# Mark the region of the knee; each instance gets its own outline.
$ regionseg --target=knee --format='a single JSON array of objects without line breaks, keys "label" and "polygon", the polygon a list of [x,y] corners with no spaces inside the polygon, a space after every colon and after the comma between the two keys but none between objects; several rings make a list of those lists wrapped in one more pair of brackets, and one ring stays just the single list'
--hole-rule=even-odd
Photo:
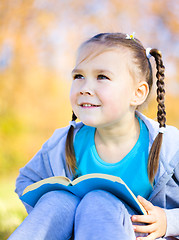
[{"label": "knee", "polygon": [[86,194],[82,200],[81,199],[81,204],[87,205],[93,207],[100,207],[102,203],[103,204],[108,201],[109,195],[109,193],[105,191],[101,190],[96,190],[92,191]]},{"label": "knee", "polygon": [[70,210],[71,209],[75,209],[79,202],[79,198],[72,194],[66,191],[61,190],[59,191],[51,191],[45,194],[40,198],[35,207],[38,206],[43,205],[47,208],[59,208],[61,206],[65,207]]},{"label": "knee", "polygon": [[81,201],[77,209],[76,215],[77,214],[79,214],[79,212],[85,214],[90,214],[90,215],[94,213],[95,215],[97,214],[101,215],[108,214],[108,215],[115,214],[120,214],[120,212],[124,210],[124,206],[123,204],[117,197],[110,193],[106,191],[100,190],[94,190],[96,191],[92,191],[85,195],[83,199]]},{"label": "knee", "polygon": [[123,207],[123,203],[121,202],[119,198],[116,197],[116,196],[109,192],[102,190],[94,190],[85,195],[86,196],[82,199],[82,203],[89,205],[92,205],[92,207],[96,206],[97,207],[105,206],[105,205],[109,206],[111,205],[115,208],[119,208]]}]

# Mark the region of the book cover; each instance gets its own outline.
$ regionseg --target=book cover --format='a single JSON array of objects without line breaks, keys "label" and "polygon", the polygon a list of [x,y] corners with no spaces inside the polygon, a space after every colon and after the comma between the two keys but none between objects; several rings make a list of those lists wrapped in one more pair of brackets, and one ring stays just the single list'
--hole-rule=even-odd
[{"label": "book cover", "polygon": [[140,214],[146,214],[145,210],[139,202],[136,197],[128,187],[122,180],[121,178],[115,176],[104,174],[97,174],[89,174],[79,177],[72,181],[66,177],[61,177],[59,176],[55,177],[51,177],[40,181],[28,186],[24,191],[20,199],[24,202],[33,207],[34,207],[37,202],[41,196],[50,191],[59,190],[64,190],[68,191],[81,198],[86,194],[91,191],[95,190],[99,190],[99,189],[107,191],[113,194],[123,201]]}]

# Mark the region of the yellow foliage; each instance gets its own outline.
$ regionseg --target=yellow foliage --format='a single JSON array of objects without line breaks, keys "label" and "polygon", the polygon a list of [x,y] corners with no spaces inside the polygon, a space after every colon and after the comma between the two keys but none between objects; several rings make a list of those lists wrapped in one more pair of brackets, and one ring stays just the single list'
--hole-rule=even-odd
[{"label": "yellow foliage", "polygon": [[[129,34],[134,31],[139,38],[147,44],[161,49],[165,59],[165,65],[167,70],[169,65],[169,74],[173,70],[170,76],[168,73],[167,80],[169,83],[175,79],[177,83],[179,76],[179,58],[177,54],[178,45],[177,38],[179,30],[179,22],[177,8],[178,1],[164,0],[157,1],[153,0],[144,2],[137,0],[119,1],[117,0],[105,1],[101,5],[101,1],[89,1],[79,0],[75,1],[45,0],[33,0],[23,1],[1,0],[0,7],[1,16],[0,23],[0,140],[0,175],[5,177],[6,175],[10,176],[14,172],[17,176],[19,168],[25,165],[40,148],[43,143],[50,137],[55,129],[61,127],[66,126],[71,119],[71,108],[69,98],[70,83],[67,74],[70,73],[73,67],[75,50],[83,40],[99,32],[108,31],[121,31]],[[7,201],[8,205],[5,207],[6,198],[10,200],[11,196],[7,194],[8,191],[13,192],[12,187],[3,182],[0,189],[0,194],[5,194],[3,199],[0,200],[0,230],[4,221],[5,225],[9,221],[13,227],[17,226],[24,216],[20,210],[20,218],[14,215],[14,210],[9,206],[13,203]],[[179,128],[179,112],[177,107],[179,104],[179,94],[174,96],[167,92],[166,101],[167,123],[175,126]],[[154,96],[143,113],[156,120],[157,104]],[[0,231],[0,239],[7,239],[8,229],[3,225],[3,230]],[[9,231],[13,230],[8,225]]]}]

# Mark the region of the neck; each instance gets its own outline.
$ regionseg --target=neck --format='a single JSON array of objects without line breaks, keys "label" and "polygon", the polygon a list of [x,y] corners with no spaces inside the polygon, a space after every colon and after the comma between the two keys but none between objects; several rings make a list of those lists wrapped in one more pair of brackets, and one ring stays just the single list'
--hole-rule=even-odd
[{"label": "neck", "polygon": [[107,146],[114,145],[118,145],[122,144],[127,141],[137,141],[137,138],[138,140],[140,130],[138,121],[135,116],[136,115],[133,115],[126,120],[125,118],[121,124],[117,123],[110,126],[102,127],[97,128],[96,133],[95,139],[97,144],[98,143],[103,144]]},{"label": "neck", "polygon": [[95,143],[97,151],[99,155],[104,161],[112,163],[115,163],[119,161],[125,157],[132,148],[133,148],[137,141],[139,136],[140,130],[139,124],[137,119],[136,119],[134,115],[132,118],[128,118],[128,120],[123,122],[123,124],[115,124],[115,126],[109,126],[101,128],[97,128],[95,136]]}]

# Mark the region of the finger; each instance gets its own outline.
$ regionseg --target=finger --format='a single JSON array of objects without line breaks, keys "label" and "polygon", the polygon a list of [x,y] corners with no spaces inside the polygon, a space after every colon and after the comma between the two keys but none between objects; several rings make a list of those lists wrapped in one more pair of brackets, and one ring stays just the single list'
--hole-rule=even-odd
[{"label": "finger", "polygon": [[156,234],[154,233],[149,234],[148,236],[144,237],[137,237],[136,240],[155,240],[156,238]]},{"label": "finger", "polygon": [[142,205],[145,209],[148,213],[149,212],[154,209],[154,207],[152,203],[148,201],[144,198],[140,196],[137,197],[137,198]]},{"label": "finger", "polygon": [[132,222],[146,223],[151,224],[156,222],[156,217],[153,215],[133,215],[131,218]]},{"label": "finger", "polygon": [[133,225],[133,228],[135,232],[146,233],[151,233],[155,231],[156,229],[154,224],[149,224],[151,225]]}]

